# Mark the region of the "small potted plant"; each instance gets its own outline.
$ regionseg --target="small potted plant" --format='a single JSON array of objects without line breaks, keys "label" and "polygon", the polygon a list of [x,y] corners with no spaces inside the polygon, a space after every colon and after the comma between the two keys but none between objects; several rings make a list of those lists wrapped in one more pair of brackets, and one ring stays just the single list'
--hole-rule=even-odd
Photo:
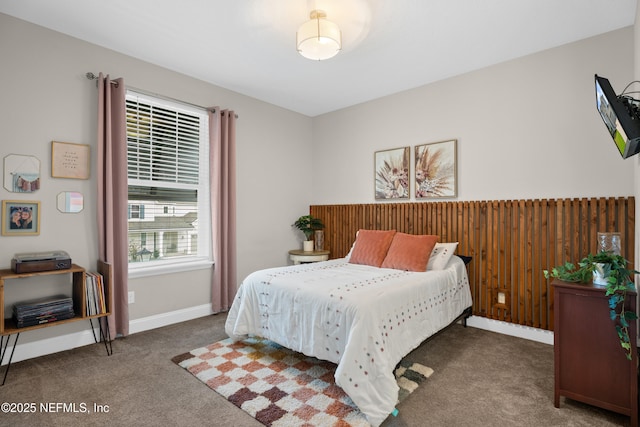
[{"label": "small potted plant", "polygon": [[625,309],[625,302],[628,291],[635,291],[633,276],[640,273],[627,268],[628,261],[622,256],[610,251],[602,251],[597,254],[589,254],[579,262],[577,267],[569,262],[554,268],[550,271],[546,270],[543,271],[546,278],[554,278],[568,282],[587,283],[593,280],[594,284],[603,285],[606,289],[606,295],[609,299],[610,317],[614,323],[621,346],[626,351],[626,357],[631,360],[632,354],[628,328],[629,322],[637,320],[636,313]]},{"label": "small potted plant", "polygon": [[303,243],[303,250],[306,252],[313,252],[313,242],[312,237],[315,231],[323,229],[324,225],[321,220],[310,215],[305,215],[300,217],[294,222],[293,226],[299,229],[303,233],[305,237],[305,241]]}]

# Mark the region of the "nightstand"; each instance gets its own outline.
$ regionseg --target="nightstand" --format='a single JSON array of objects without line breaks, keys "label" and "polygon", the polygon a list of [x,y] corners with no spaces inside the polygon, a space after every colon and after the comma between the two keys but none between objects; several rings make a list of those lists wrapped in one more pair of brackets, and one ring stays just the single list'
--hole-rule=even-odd
[{"label": "nightstand", "polygon": [[302,250],[290,250],[289,255],[292,262],[296,265],[303,263],[310,263],[314,262],[325,261],[329,259],[329,255],[330,251],[327,250],[307,252]]},{"label": "nightstand", "polygon": [[[588,284],[578,284],[554,280],[552,284],[554,291],[554,357],[555,370],[554,406],[559,409],[561,396],[630,416],[631,426],[638,426],[638,395],[637,324],[635,320],[629,322],[630,345],[632,346],[632,360],[628,360],[619,340],[614,324],[609,315],[608,299],[605,288]],[[636,312],[636,291],[627,291],[626,309]]]}]

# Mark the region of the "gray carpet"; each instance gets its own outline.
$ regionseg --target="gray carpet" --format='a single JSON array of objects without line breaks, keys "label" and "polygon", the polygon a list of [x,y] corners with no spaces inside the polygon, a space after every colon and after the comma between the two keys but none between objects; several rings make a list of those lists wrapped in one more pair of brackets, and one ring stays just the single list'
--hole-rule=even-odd
[{"label": "gray carpet", "polygon": [[[67,426],[71,425],[98,426],[257,426],[262,425],[172,362],[174,356],[225,338],[224,327],[225,315],[215,315],[134,335],[113,342],[113,356],[107,356],[103,345],[93,345],[13,364],[6,385],[0,388],[0,402],[36,403],[36,413],[0,413],[0,426]],[[413,351],[411,359],[434,369],[435,373],[399,405],[399,415],[385,420],[384,427],[415,426],[609,426],[630,425],[627,417],[562,398],[559,410],[553,406],[553,346],[455,325]],[[40,410],[40,403],[49,404],[49,408],[60,411],[45,413]],[[93,413],[94,404],[101,405],[109,413]],[[55,403],[67,403],[66,409],[91,412],[64,413],[64,407]]]}]

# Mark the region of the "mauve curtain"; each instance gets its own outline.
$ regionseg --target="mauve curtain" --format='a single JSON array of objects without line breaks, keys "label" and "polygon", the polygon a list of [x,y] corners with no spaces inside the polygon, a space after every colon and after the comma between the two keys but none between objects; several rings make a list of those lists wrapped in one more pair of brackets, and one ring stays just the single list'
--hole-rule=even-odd
[{"label": "mauve curtain", "polygon": [[235,151],[236,117],[235,112],[228,110],[221,110],[217,107],[209,111],[210,133],[210,182],[212,225],[212,236],[214,267],[212,279],[212,311],[216,313],[229,309],[236,293],[236,198],[236,155]]},{"label": "mauve curtain", "polygon": [[110,337],[127,336],[129,332],[128,293],[128,278],[127,205],[128,201],[125,99],[126,92],[123,79],[110,80],[109,76],[104,76],[100,72],[98,80],[98,141],[97,164],[98,186],[97,209],[99,256],[100,260],[113,264],[113,291],[111,297],[111,315],[109,319]]}]

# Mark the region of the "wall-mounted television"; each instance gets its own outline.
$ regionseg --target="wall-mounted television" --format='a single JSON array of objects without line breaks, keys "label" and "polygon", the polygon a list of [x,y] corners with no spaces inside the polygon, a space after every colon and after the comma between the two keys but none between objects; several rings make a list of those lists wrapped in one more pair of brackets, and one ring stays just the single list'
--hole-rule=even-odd
[{"label": "wall-mounted television", "polygon": [[618,150],[623,158],[627,158],[640,152],[640,116],[638,113],[638,106],[640,102],[630,97],[621,95],[617,97],[608,79],[595,75],[596,102],[597,108]]}]

